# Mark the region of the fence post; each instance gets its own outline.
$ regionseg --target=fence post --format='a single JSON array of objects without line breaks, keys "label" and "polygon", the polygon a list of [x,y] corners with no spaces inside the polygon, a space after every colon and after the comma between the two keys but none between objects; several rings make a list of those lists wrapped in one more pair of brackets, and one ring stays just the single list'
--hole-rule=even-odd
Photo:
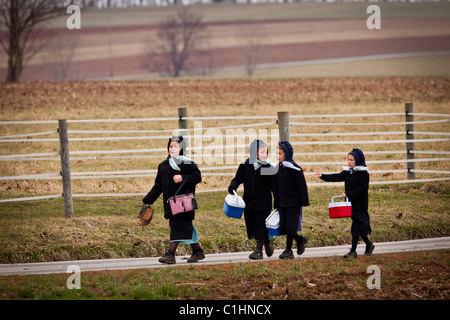
[{"label": "fence post", "polygon": [[187,156],[188,144],[188,130],[187,132],[188,126],[188,120],[184,119],[187,117],[187,108],[178,108],[178,113],[179,119],[178,121],[179,135],[182,135],[184,139],[186,149],[184,150],[185,152],[184,156]]},{"label": "fence post", "polygon": [[60,148],[61,168],[62,182],[63,186],[64,208],[64,213],[67,218],[72,218],[74,214],[73,209],[72,189],[71,182],[70,168],[69,149],[68,143],[67,122],[66,120],[58,120],[59,127],[58,132],[59,132]]},{"label": "fence post", "polygon": [[178,108],[178,115],[179,117],[178,124],[180,135],[187,135],[188,124],[188,120],[184,119],[187,117],[187,108]]},{"label": "fence post", "polygon": [[289,119],[289,112],[279,112],[277,113],[278,117],[278,122],[277,120],[279,131],[279,137],[280,141],[290,141]]},{"label": "fence post", "polygon": [[[406,140],[413,140],[410,142],[406,142],[406,152],[407,160],[415,160],[415,155],[412,151],[415,149],[414,142],[414,133],[410,133],[414,131],[414,126],[413,122],[415,117],[412,115],[413,111],[413,103],[405,103],[405,117],[406,125],[405,123],[406,136]],[[410,171],[415,169],[415,163],[415,161],[407,162],[407,179],[415,179],[415,172]]]}]

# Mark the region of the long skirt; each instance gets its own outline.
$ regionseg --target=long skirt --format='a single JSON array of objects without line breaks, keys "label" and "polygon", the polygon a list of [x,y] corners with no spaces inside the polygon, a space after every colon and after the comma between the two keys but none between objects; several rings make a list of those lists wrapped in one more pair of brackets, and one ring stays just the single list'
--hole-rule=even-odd
[{"label": "long skirt", "polygon": [[246,228],[248,239],[254,239],[258,241],[264,241],[272,239],[269,234],[265,224],[265,220],[270,213],[270,209],[269,211],[244,211],[244,216]]},{"label": "long skirt", "polygon": [[352,218],[351,232],[352,236],[359,236],[366,235],[371,233],[370,219],[369,215],[367,211],[352,211],[352,215],[351,220]]},{"label": "long skirt", "polygon": [[180,242],[188,244],[196,244],[199,240],[198,235],[192,223],[192,220],[188,219],[176,219],[169,219],[170,233],[170,242]]},{"label": "long skirt", "polygon": [[278,209],[280,216],[280,233],[283,235],[293,235],[302,230],[302,206],[295,207],[279,208]]}]

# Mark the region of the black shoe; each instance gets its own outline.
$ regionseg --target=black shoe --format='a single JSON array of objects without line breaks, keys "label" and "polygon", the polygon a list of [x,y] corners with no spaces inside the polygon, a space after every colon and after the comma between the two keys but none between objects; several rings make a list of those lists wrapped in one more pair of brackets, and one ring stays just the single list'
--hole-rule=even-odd
[{"label": "black shoe", "polygon": [[281,259],[294,259],[293,251],[289,249],[285,249],[287,250],[284,250],[282,254],[278,257]]},{"label": "black shoe", "polygon": [[366,244],[366,249],[364,255],[368,256],[372,255],[372,253],[375,247],[373,243],[371,243],[371,244],[367,246]]},{"label": "black shoe", "polygon": [[344,254],[344,258],[357,258],[357,254],[356,251],[351,251],[345,255]]},{"label": "black shoe", "polygon": [[187,262],[190,263],[194,263],[199,261],[200,260],[204,259],[205,257],[204,253],[202,249],[198,249],[200,250],[194,250],[190,258],[187,259]]},{"label": "black shoe", "polygon": [[263,259],[263,253],[261,249],[256,248],[249,256],[250,259],[255,260],[259,260]]},{"label": "black shoe", "polygon": [[176,264],[175,255],[168,251],[158,260],[161,263],[172,264]]},{"label": "black shoe", "polygon": [[267,240],[269,241],[265,241],[264,245],[266,254],[269,257],[271,257],[273,254],[274,253],[273,240]]},{"label": "black shoe", "polygon": [[305,250],[305,246],[308,241],[308,240],[307,236],[301,236],[301,240],[297,242],[297,254],[299,255],[303,254]]}]

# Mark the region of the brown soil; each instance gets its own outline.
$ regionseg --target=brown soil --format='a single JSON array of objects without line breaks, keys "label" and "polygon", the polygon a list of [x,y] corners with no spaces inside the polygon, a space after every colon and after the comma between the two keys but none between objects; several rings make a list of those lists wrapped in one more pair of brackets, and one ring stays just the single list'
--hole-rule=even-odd
[{"label": "brown soil", "polygon": [[[449,270],[450,250],[440,251],[418,252],[394,254],[374,255],[370,257],[360,256],[356,259],[346,259],[339,257],[268,261],[231,264],[223,264],[212,266],[190,266],[184,270],[190,274],[189,280],[180,280],[174,277],[159,284],[167,284],[196,291],[204,291],[201,300],[448,300],[450,296],[450,275]],[[381,289],[368,289],[367,280],[374,273],[367,273],[368,266],[378,266],[381,271]],[[120,271],[106,271],[89,273],[99,275],[115,275],[119,281],[130,272],[122,270]],[[143,269],[134,271],[141,274],[143,279],[151,272],[158,272],[159,269]],[[190,300],[195,298],[186,294],[180,298]]]},{"label": "brown soil", "polygon": [[[166,285],[170,287],[185,288],[189,292],[198,291],[199,295],[183,295],[177,300],[190,300],[194,299],[209,300],[444,300],[450,299],[450,275],[449,271],[450,249],[441,251],[416,252],[395,254],[374,255],[370,257],[360,256],[356,259],[346,259],[338,257],[283,260],[201,266],[193,264],[187,267],[172,266],[167,269],[151,269],[127,270],[91,272],[83,273],[83,289],[94,292],[107,300],[111,294],[106,287],[98,287],[98,281],[105,279],[122,284],[131,278],[147,286]],[[369,266],[379,266],[381,288],[367,288],[367,280],[374,274],[366,272]],[[14,287],[20,282],[26,282],[37,277],[52,277],[52,274],[43,276],[10,276],[5,278]],[[17,299],[16,292],[6,290],[0,294],[1,299]],[[156,271],[159,275],[157,284],[152,280]]]},{"label": "brown soil", "polygon": [[[450,36],[437,36],[435,37],[422,37],[391,39],[363,40],[337,41],[267,45],[261,48],[261,57],[259,63],[276,63],[296,61],[301,61],[359,56],[395,53],[424,51],[449,50]],[[107,59],[94,59],[87,61],[73,62],[72,67],[85,80],[100,78],[108,78],[110,74],[110,62],[113,69],[113,76],[137,75],[158,72],[155,68],[148,69],[143,65],[146,55],[135,55],[126,57],[113,58],[111,62]],[[233,47],[207,50],[198,50],[192,53],[187,61],[185,70],[200,70],[203,63],[211,64],[213,69],[237,66],[245,66],[245,47]],[[24,81],[49,80],[48,71],[41,65],[33,65],[25,68],[21,79]],[[7,72],[3,67],[0,71],[0,80]],[[152,59],[158,59],[158,55],[154,55]]]},{"label": "brown soil", "polygon": [[[205,299],[240,299],[271,300],[344,300],[349,299],[368,300],[372,299],[421,300],[434,300],[439,299],[448,300],[450,296],[450,276],[448,264],[449,251],[444,252],[391,254],[382,256],[358,257],[357,261],[347,260],[342,258],[300,259],[288,261],[262,262],[259,267],[245,276],[232,276],[236,268],[242,269],[242,265],[229,265],[214,267],[202,267],[196,268],[195,272],[201,272],[205,269],[216,268],[223,268],[229,272],[230,276],[221,276],[208,279],[202,279],[202,287],[208,288],[209,292]],[[371,275],[366,272],[369,265],[378,265],[381,270],[381,289],[368,289],[366,282]],[[441,259],[437,258],[442,253]],[[181,283],[178,285],[190,285]]]},{"label": "brown soil", "polygon": [[[450,36],[439,31],[440,26],[449,24],[448,19],[439,19],[431,25],[429,19],[405,19],[384,21],[386,30],[381,36],[368,32],[361,36],[361,28],[352,18],[344,22],[331,19],[325,21],[320,20],[288,21],[260,21],[258,27],[266,29],[268,39],[260,49],[261,55],[258,63],[273,63],[347,57],[380,54],[407,52],[450,50]],[[128,75],[144,74],[157,71],[154,67],[150,68],[144,67],[144,61],[147,57],[144,49],[150,34],[155,33],[155,26],[123,26],[114,28],[112,43],[120,45],[128,44],[130,48],[126,55],[114,56],[114,52],[111,60],[104,55],[108,50],[104,28],[84,28],[77,34],[82,43],[79,49],[86,50],[92,54],[81,61],[72,62],[69,80],[85,80]],[[241,42],[236,40],[240,22],[233,23],[210,23],[203,26],[212,33],[210,44],[200,50],[192,51],[186,65],[185,70],[211,69],[245,65],[245,49]],[[21,81],[51,80],[49,71],[42,63],[42,56],[25,67],[21,77]],[[407,30],[418,24],[435,31],[427,34],[411,35]],[[6,72],[6,56],[0,53],[0,61],[5,60],[0,67],[0,79],[4,79]],[[323,30],[316,31],[317,28],[326,28],[332,24],[336,30],[336,40]],[[349,38],[342,37],[338,32],[350,32]],[[282,27],[280,35],[273,35],[277,27]],[[47,30],[43,35],[49,37],[56,36]],[[66,33],[59,32],[58,37],[67,37]],[[291,23],[290,31],[285,27]],[[152,59],[158,59],[158,55],[153,55]],[[286,39],[278,40],[285,35]],[[100,45],[101,49],[93,50]]]}]

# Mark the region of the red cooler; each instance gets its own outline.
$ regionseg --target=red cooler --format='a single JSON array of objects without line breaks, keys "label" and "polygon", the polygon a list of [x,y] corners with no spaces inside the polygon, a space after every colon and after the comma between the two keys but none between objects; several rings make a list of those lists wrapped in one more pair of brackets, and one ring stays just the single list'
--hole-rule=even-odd
[{"label": "red cooler", "polygon": [[329,215],[330,219],[351,217],[352,215],[352,207],[351,202],[349,202],[347,197],[345,202],[334,202],[334,198],[343,198],[340,196],[339,196],[332,197],[332,201],[329,205]]}]

